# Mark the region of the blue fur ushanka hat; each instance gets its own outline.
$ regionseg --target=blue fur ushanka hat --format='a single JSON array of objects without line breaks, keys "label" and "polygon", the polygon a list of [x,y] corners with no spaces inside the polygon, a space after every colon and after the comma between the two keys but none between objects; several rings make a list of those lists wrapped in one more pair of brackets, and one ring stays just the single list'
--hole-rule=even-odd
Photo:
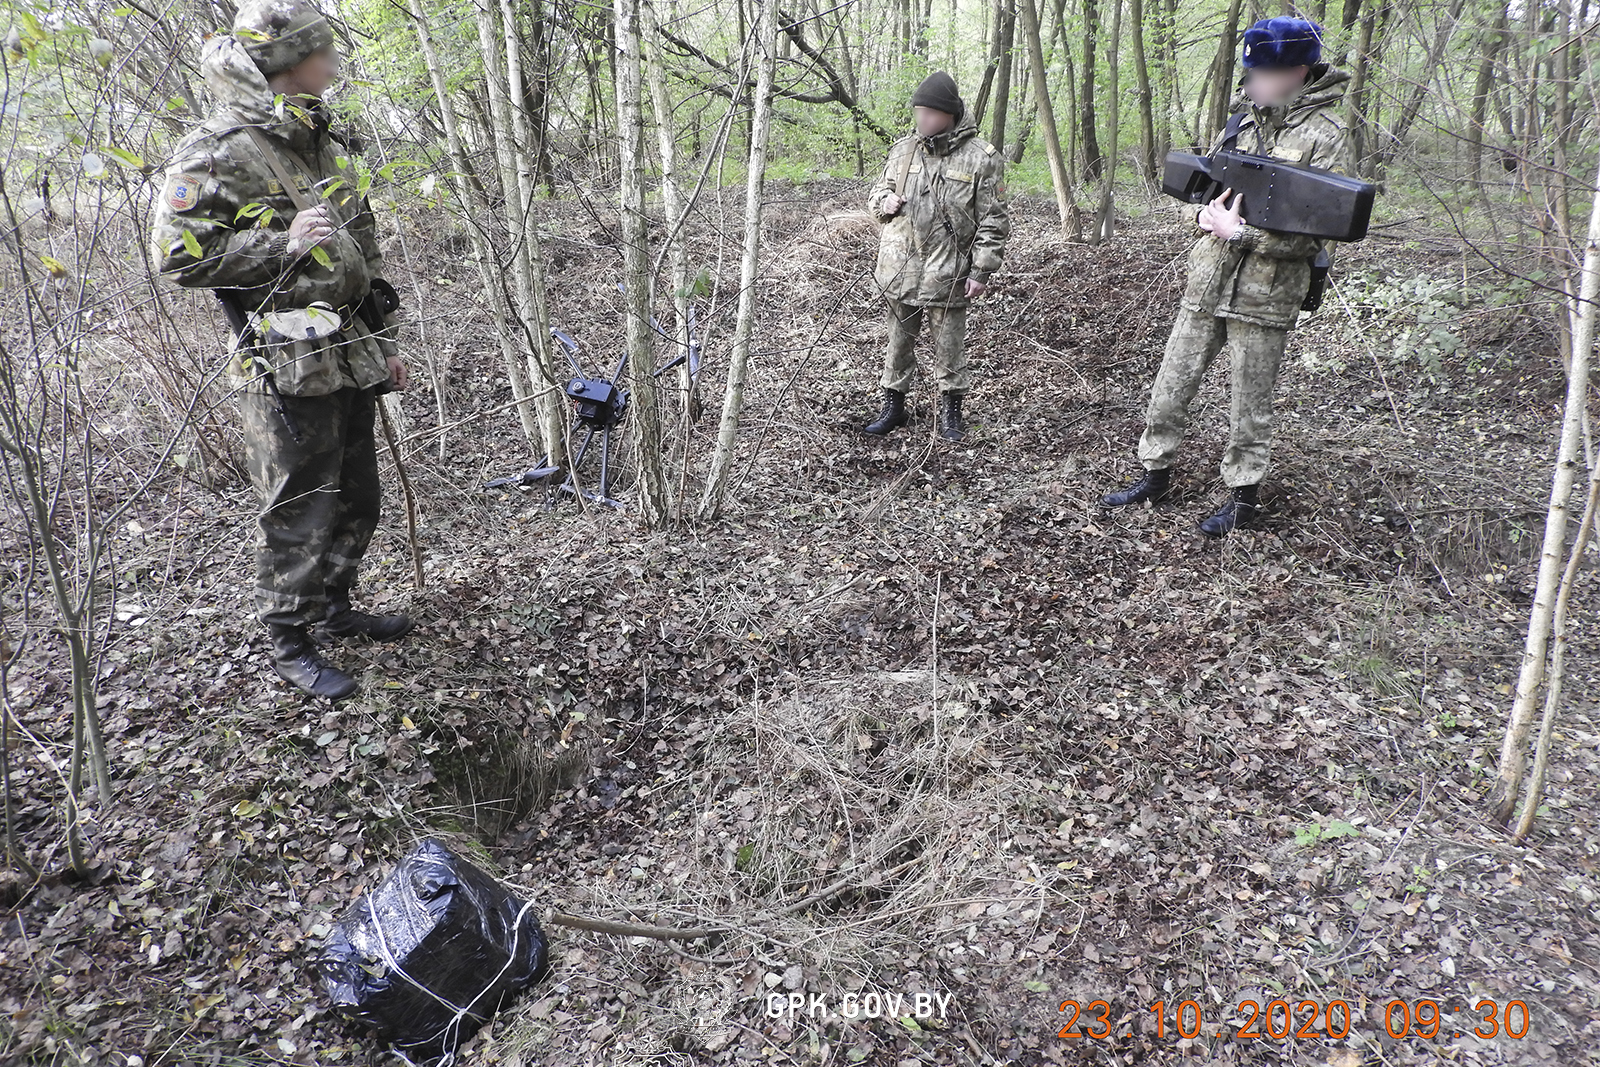
[{"label": "blue fur ushanka hat", "polygon": [[1242,61],[1244,68],[1286,68],[1315,65],[1321,58],[1322,28],[1309,20],[1287,16],[1280,16],[1260,20],[1245,31]]}]

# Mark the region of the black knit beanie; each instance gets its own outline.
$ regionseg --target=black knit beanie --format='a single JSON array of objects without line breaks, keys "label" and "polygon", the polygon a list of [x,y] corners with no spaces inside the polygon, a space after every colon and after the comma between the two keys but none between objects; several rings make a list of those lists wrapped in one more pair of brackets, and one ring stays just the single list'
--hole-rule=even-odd
[{"label": "black knit beanie", "polygon": [[932,108],[959,117],[965,114],[965,105],[958,91],[956,83],[948,73],[941,71],[932,74],[922,81],[913,94],[911,101],[912,105]]}]

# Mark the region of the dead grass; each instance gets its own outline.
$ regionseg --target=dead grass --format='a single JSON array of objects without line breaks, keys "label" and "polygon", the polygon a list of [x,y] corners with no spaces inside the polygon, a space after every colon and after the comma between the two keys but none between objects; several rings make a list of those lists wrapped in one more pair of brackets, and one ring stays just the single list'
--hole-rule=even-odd
[{"label": "dead grass", "polygon": [[[430,588],[413,592],[399,524],[382,530],[368,561],[367,602],[415,610],[425,625],[402,647],[345,649],[368,694],[335,710],[303,706],[267,681],[245,603],[248,506],[239,487],[152,497],[133,515],[151,534],[129,541],[123,578],[160,624],[122,630],[103,684],[123,795],[95,824],[116,878],[101,887],[41,885],[6,919],[0,1057],[36,1063],[109,1062],[371,1062],[370,1045],[324,1013],[303,946],[420,835],[450,835],[549,907],[624,920],[730,928],[719,938],[680,944],[552,930],[554,973],[472,1046],[479,1064],[859,1063],[1566,1064],[1593,1062],[1600,1005],[1593,764],[1592,572],[1579,596],[1579,649],[1549,813],[1530,848],[1513,848],[1479,817],[1529,588],[1529,540],[1514,531],[1545,480],[1550,361],[1523,354],[1508,375],[1443,391],[1388,365],[1398,424],[1376,367],[1336,315],[1310,322],[1286,367],[1267,529],[1208,546],[1192,530],[1211,502],[1225,413],[1220,370],[1205,387],[1174,503],[1107,517],[1093,500],[1125,472],[1175,291],[1182,239],[1154,222],[1101,250],[1067,247],[1051,235],[1048,204],[1020,201],[1009,274],[974,316],[976,434],[962,449],[928,448],[925,395],[911,433],[879,443],[849,431],[871,403],[882,324],[863,282],[871,227],[845,186],[792,204],[772,219],[771,297],[748,403],[746,474],[725,522],[651,534],[611,512],[542,511],[537,496],[470,489],[533,461],[506,413],[452,428],[437,459],[431,398],[409,395]],[[553,305],[590,351],[607,352],[619,332],[605,237],[583,213],[552,204]],[[425,263],[429,315],[454,347],[448,406],[459,419],[503,405],[492,343],[442,278],[471,272],[444,253]],[[1381,1012],[1392,998],[1526,999],[1535,1025],[1527,1041],[1386,1039]],[[1248,997],[1352,1003],[1359,1033],[1350,1040],[1232,1040]],[[925,992],[950,998],[942,1015],[844,1019],[845,997]],[[26,722],[58,737],[62,695],[43,670],[10,695]],[[1108,1001],[1116,1038],[1058,1040],[1065,999]],[[51,782],[34,755],[19,782],[31,842],[49,839]],[[1156,1037],[1151,1004],[1193,998],[1207,1013],[1202,1038]],[[1348,262],[1427,272],[1435,260],[1371,244]],[[833,1015],[768,1015],[771,994],[824,997]],[[696,254],[715,264],[727,236],[707,227]],[[1529,337],[1524,327],[1479,317],[1484,336]],[[686,444],[703,457],[714,427],[698,426]],[[176,931],[176,953],[149,958]]]}]

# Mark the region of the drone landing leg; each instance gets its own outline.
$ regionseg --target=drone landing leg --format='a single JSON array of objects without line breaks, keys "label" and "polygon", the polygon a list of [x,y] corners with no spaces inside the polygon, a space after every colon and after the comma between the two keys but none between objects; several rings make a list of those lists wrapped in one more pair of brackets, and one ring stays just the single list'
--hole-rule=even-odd
[{"label": "drone landing leg", "polygon": [[567,478],[561,486],[561,491],[577,494],[578,490],[575,479],[577,470],[589,446],[596,431],[591,426],[586,431],[583,439],[570,465]]}]

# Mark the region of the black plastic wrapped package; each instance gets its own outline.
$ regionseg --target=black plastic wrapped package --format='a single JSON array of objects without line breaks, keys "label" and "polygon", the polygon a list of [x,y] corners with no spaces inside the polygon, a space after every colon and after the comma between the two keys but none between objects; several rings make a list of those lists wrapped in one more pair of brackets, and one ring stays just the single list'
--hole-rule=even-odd
[{"label": "black plastic wrapped package", "polygon": [[357,900],[337,924],[316,960],[335,1008],[374,1029],[379,1037],[410,1058],[448,1057],[509,999],[541,977],[547,962],[547,943],[530,905],[514,897],[499,882],[430,838],[411,851],[376,889]]}]

